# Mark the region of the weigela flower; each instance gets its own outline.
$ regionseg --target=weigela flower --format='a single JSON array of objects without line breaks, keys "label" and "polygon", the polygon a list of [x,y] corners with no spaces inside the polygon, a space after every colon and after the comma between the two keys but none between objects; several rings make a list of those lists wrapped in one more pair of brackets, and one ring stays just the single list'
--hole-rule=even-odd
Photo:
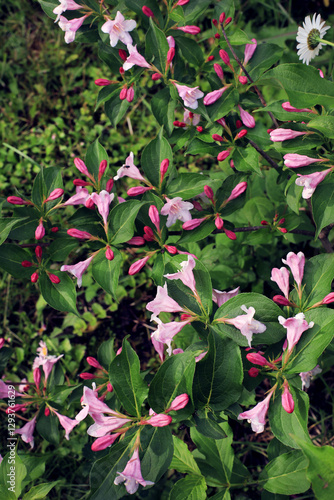
[{"label": "weigela flower", "polygon": [[193,272],[193,270],[196,264],[195,259],[190,255],[188,255],[188,260],[184,261],[180,264],[181,268],[179,272],[167,274],[163,276],[170,280],[174,280],[179,279],[196,294],[196,284]]},{"label": "weigela flower", "polygon": [[289,101],[282,103],[282,107],[285,111],[292,112],[305,112],[309,113],[310,111],[312,114],[312,110],[308,108],[296,108],[291,105]]},{"label": "weigela flower", "polygon": [[308,157],[307,155],[293,154],[287,154],[283,156],[285,165],[290,168],[296,168],[310,165],[310,164],[323,161],[323,160],[315,158]]},{"label": "weigela flower", "polygon": [[80,422],[82,420],[89,414],[91,415],[93,414],[96,419],[98,414],[104,413],[108,413],[113,415],[118,416],[118,414],[112,410],[104,403],[98,399],[98,394],[95,390],[88,387],[84,386],[83,392],[83,396],[81,401],[82,409],[76,416],[75,419]]},{"label": "weigela flower", "polygon": [[172,401],[171,405],[166,411],[166,412],[173,411],[177,411],[184,408],[188,403],[189,401],[189,396],[185,393],[178,396]]},{"label": "weigela flower", "polygon": [[138,490],[139,484],[143,486],[151,485],[155,484],[150,481],[146,481],[142,478],[138,447],[134,452],[131,458],[128,462],[123,472],[117,472],[118,476],[113,483],[117,485],[125,482],[125,486],[128,493],[133,494]]},{"label": "weigela flower", "polygon": [[82,277],[84,273],[87,269],[93,259],[93,255],[87,259],[83,261],[81,261],[74,265],[64,265],[59,269],[63,272],[67,271],[77,278],[77,286],[80,288],[82,284]]},{"label": "weigela flower", "polygon": [[151,65],[146,61],[144,57],[139,54],[137,50],[137,46],[133,46],[130,44],[128,44],[127,47],[129,54],[130,54],[126,60],[123,65],[123,69],[126,71],[133,67],[135,65],[137,65],[144,68],[151,68]]},{"label": "weigela flower", "polygon": [[278,286],[283,293],[286,299],[288,299],[289,293],[289,271],[285,268],[283,267],[279,269],[277,268],[273,268],[271,274],[271,280],[277,283]]},{"label": "weigela flower", "polygon": [[255,38],[254,38],[250,40],[254,43],[252,44],[246,44],[244,54],[244,65],[246,65],[252,57],[257,47],[257,42]]},{"label": "weigela flower", "polygon": [[111,433],[111,432],[120,428],[124,425],[132,420],[131,418],[127,418],[109,409],[108,411],[114,415],[110,416],[106,416],[99,413],[95,413],[90,411],[92,417],[96,422],[90,426],[87,431],[88,435],[99,438]]},{"label": "weigela flower", "polygon": [[95,193],[92,193],[90,197],[97,207],[99,212],[103,219],[105,225],[106,223],[107,225],[107,220],[109,213],[109,206],[111,202],[112,202],[114,198],[114,194],[109,194],[108,191],[102,190],[99,194]]},{"label": "weigela flower", "polygon": [[184,326],[189,323],[189,320],[185,321],[164,323],[157,317],[153,316],[152,319],[158,323],[158,328],[152,334],[151,338],[160,343],[167,345],[167,351],[170,356],[172,353],[171,343],[175,335],[179,333]]},{"label": "weigela flower", "polygon": [[53,13],[57,15],[57,17],[54,23],[58,22],[62,13],[68,10],[77,10],[82,8],[83,7],[72,0],[59,0],[60,4],[53,10]]},{"label": "weigela flower", "polygon": [[197,100],[203,97],[204,93],[198,89],[200,88],[199,87],[195,87],[193,88],[175,83],[175,87],[176,87],[179,94],[179,95],[183,101],[185,106],[190,108],[192,109],[196,109],[198,108],[198,104]]},{"label": "weigela flower", "polygon": [[159,286],[157,288],[157,294],[155,299],[147,304],[146,307],[147,310],[153,313],[154,316],[158,316],[162,312],[169,312],[173,313],[178,312],[183,312],[183,308],[173,299],[169,297],[167,287],[167,283],[165,283],[163,287]]},{"label": "weigela flower", "polygon": [[313,379],[315,375],[316,375],[322,372],[322,370],[318,364],[315,368],[307,372],[302,372],[299,374],[301,378],[302,382],[302,390],[306,389],[304,388],[309,388],[310,386],[311,379]]},{"label": "weigela flower", "polygon": [[305,319],[305,315],[303,313],[299,313],[295,316],[287,319],[281,316],[278,317],[279,322],[283,327],[287,329],[287,341],[288,349],[290,352],[298,342],[303,332],[313,327],[315,322],[308,323]]},{"label": "weigela flower", "polygon": [[215,90],[209,93],[204,97],[203,102],[206,106],[210,105],[217,101],[223,94],[228,87],[224,87],[218,90]]},{"label": "weigela flower", "polygon": [[65,430],[66,431],[65,436],[66,439],[69,440],[69,434],[73,429],[73,428],[79,424],[80,423],[76,420],[70,419],[69,417],[62,415],[56,411],[54,409],[54,412],[58,418],[61,425]]},{"label": "weigela flower", "polygon": [[125,176],[135,179],[143,181],[145,181],[144,177],[141,175],[139,170],[134,164],[134,155],[132,151],[129,156],[126,159],[126,161],[124,165],[119,169],[118,168],[117,174],[114,178],[114,180],[117,180]]},{"label": "weigela flower", "polygon": [[270,139],[274,142],[281,142],[286,140],[293,139],[299,136],[305,135],[308,132],[301,132],[290,129],[278,129],[280,128],[273,130],[270,132]]},{"label": "weigela flower", "polygon": [[229,299],[238,295],[240,287],[237,287],[236,289],[229,291],[231,292],[220,291],[216,289],[212,289],[212,299],[218,306],[219,307],[228,301]]},{"label": "weigela flower", "polygon": [[260,433],[263,432],[264,428],[266,415],[268,411],[271,395],[272,397],[272,391],[263,401],[259,403],[252,409],[239,414],[238,417],[239,420],[243,419],[247,419],[249,423],[251,423],[252,430],[256,433]]},{"label": "weigela flower", "polygon": [[118,11],[117,12],[115,19],[106,21],[101,28],[101,32],[109,34],[110,38],[110,45],[114,48],[117,44],[119,40],[126,45],[132,44],[132,37],[127,33],[136,28],[137,23],[133,20],[125,20],[124,16]]},{"label": "weigela flower", "polygon": [[307,199],[311,198],[319,183],[321,183],[325,178],[332,170],[331,168],[321,172],[316,172],[311,174],[305,175],[298,174],[297,173],[298,177],[295,182],[297,186],[303,186],[302,198]]},{"label": "weigela flower", "polygon": [[199,121],[200,121],[201,115],[192,113],[188,110],[185,109],[184,112],[183,118],[183,122],[187,124],[187,125],[191,125],[195,126],[198,125]]},{"label": "weigela flower", "polygon": [[35,429],[36,421],[37,416],[35,416],[21,428],[15,430],[15,433],[21,435],[23,441],[30,444],[30,447],[33,448],[34,446],[34,439],[33,434]]},{"label": "weigela flower", "polygon": [[[7,399],[9,394],[9,390],[8,386],[4,381],[0,379],[0,399]],[[15,392],[15,396],[21,396],[22,394],[16,391]],[[21,389],[19,390],[23,390],[25,389]]]},{"label": "weigela flower", "polygon": [[64,31],[65,31],[65,43],[69,43],[73,42],[75,38],[76,32],[82,25],[84,21],[88,16],[89,15],[86,15],[79,18],[76,18],[71,20],[67,20],[64,16],[60,16],[59,22],[58,24],[60,28]]},{"label": "weigela flower", "polygon": [[251,114],[246,111],[239,105],[238,106],[240,113],[241,120],[244,125],[250,128],[254,128],[256,124],[255,121],[255,120]]},{"label": "weigela flower", "polygon": [[314,14],[312,20],[310,16],[306,17],[303,23],[303,27],[299,27],[297,33],[296,41],[298,42],[297,47],[297,53],[300,60],[307,65],[313,59],[319,54],[321,48],[324,44],[318,41],[317,38],[323,38],[327,31],[331,27],[327,26],[326,28],[324,21],[321,21],[321,16],[319,13],[318,15]]},{"label": "weigela flower", "polygon": [[[288,252],[286,259],[282,259],[283,263],[289,266],[292,273],[295,281],[300,288],[301,286],[304,272],[305,258],[304,254],[300,251],[297,255],[293,252]],[[283,278],[285,281],[285,288],[286,286],[286,282],[287,278],[285,272],[285,277]],[[279,285],[277,280],[277,283],[283,292],[284,292],[283,288]],[[276,279],[273,280],[276,281]]]},{"label": "weigela flower", "polygon": [[294,409],[294,401],[291,392],[290,393],[288,382],[287,384],[286,380],[283,386],[283,392],[281,398],[282,406],[287,413],[293,413]]},{"label": "weigela flower", "polygon": [[64,206],[73,206],[83,204],[85,204],[88,199],[90,195],[87,189],[83,187],[79,186],[76,189],[76,194],[69,198],[66,202],[61,205]]},{"label": "weigela flower", "polygon": [[38,356],[34,360],[32,369],[34,370],[40,366],[42,366],[45,378],[45,383],[52,370],[53,366],[57,361],[63,357],[63,354],[59,356],[52,355],[48,355],[48,350],[46,345],[44,341],[40,341],[39,344],[40,347],[37,350]]},{"label": "weigela flower", "polygon": [[193,204],[189,202],[184,202],[181,197],[177,197],[170,199],[166,197],[167,202],[162,208],[160,212],[162,216],[163,215],[168,216],[167,219],[166,226],[169,227],[173,225],[178,220],[185,222],[191,220],[192,216],[191,215],[190,210],[194,208]]},{"label": "weigela flower", "polygon": [[224,323],[230,324],[234,326],[240,330],[241,334],[246,337],[250,348],[251,347],[252,335],[258,333],[262,333],[266,330],[266,326],[257,320],[253,319],[256,310],[252,307],[247,308],[245,305],[242,305],[241,308],[247,315],[240,315],[234,318],[230,319],[224,319]]},{"label": "weigela flower", "polygon": [[112,445],[117,438],[122,434],[120,433],[112,433],[114,434],[107,435],[96,439],[92,445],[91,446],[91,450],[94,451],[99,451],[104,449]]}]

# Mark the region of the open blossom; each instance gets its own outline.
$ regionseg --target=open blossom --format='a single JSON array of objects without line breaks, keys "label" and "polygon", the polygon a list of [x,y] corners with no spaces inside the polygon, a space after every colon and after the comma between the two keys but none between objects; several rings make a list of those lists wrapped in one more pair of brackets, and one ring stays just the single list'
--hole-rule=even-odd
[{"label": "open blossom", "polygon": [[197,114],[195,114],[186,109],[185,108],[183,118],[183,122],[187,124],[187,125],[191,125],[195,126],[198,125],[199,121],[200,121],[201,115]]},{"label": "open blossom", "polygon": [[144,57],[139,54],[137,50],[137,46],[134,46],[128,43],[127,47],[129,54],[128,58],[126,60],[123,65],[123,69],[126,71],[130,69],[135,65],[137,65],[144,68],[151,68],[151,65],[146,61]]},{"label": "open blossom", "polygon": [[68,10],[77,10],[82,8],[83,7],[72,0],[59,0],[60,4],[53,10],[53,13],[57,15],[57,17],[54,23],[58,22],[62,13]]},{"label": "open blossom", "polygon": [[54,409],[54,412],[58,418],[61,425],[65,430],[66,431],[65,436],[66,439],[69,440],[69,434],[73,429],[73,428],[79,424],[79,422],[66,416],[62,415],[56,411]]},{"label": "open blossom", "polygon": [[307,65],[308,65],[311,60],[316,57],[324,44],[320,42],[315,38],[322,39],[330,27],[331,26],[325,26],[325,21],[321,21],[321,16],[319,13],[318,15],[314,14],[312,19],[308,15],[303,23],[303,27],[299,27],[297,33],[296,41],[298,42],[297,47],[298,51],[297,52],[300,60]]},{"label": "open blossom", "polygon": [[109,213],[109,206],[111,202],[112,202],[114,198],[114,194],[109,194],[107,191],[103,190],[99,193],[100,194],[94,193],[90,197],[97,207],[99,212],[102,217],[105,224],[107,224],[107,220]]},{"label": "open blossom", "polygon": [[244,54],[244,65],[246,65],[252,57],[257,47],[257,42],[255,38],[254,38],[250,40],[254,43],[250,44],[246,44]]},{"label": "open blossom", "polygon": [[191,255],[188,255],[188,260],[181,263],[181,270],[175,273],[171,273],[164,275],[167,279],[172,280],[180,279],[183,283],[185,285],[191,289],[196,294],[196,284],[193,272],[194,266],[195,268],[196,263],[194,259]]},{"label": "open blossom", "polygon": [[52,355],[48,355],[48,350],[46,345],[44,341],[40,341],[39,344],[40,347],[37,350],[38,356],[34,360],[32,369],[34,370],[40,366],[42,366],[44,372],[45,378],[45,383],[52,370],[53,366],[57,361],[63,357],[63,354],[59,356]]},{"label": "open blossom", "polygon": [[87,259],[83,261],[78,262],[77,264],[71,265],[63,265],[60,270],[63,272],[67,271],[69,272],[77,278],[77,286],[80,288],[82,284],[82,277],[84,273],[87,269],[93,258],[93,256],[92,256]]},{"label": "open blossom", "polygon": [[[7,399],[9,396],[9,390],[8,386],[4,381],[0,379],[0,399]],[[21,393],[15,391],[15,396],[21,396]],[[19,390],[23,390],[25,389],[21,389]],[[20,387],[22,387],[21,385]]]},{"label": "open blossom", "polygon": [[305,319],[305,315],[302,313],[298,313],[296,316],[286,319],[280,315],[278,318],[279,323],[285,328],[287,329],[287,340],[288,350],[291,351],[298,342],[303,332],[313,327],[315,322],[308,323]]},{"label": "open blossom", "polygon": [[64,16],[60,16],[59,22],[58,24],[61,29],[61,30],[65,31],[65,43],[69,43],[73,42],[75,38],[76,32],[82,25],[84,21],[88,16],[89,15],[86,15],[79,18],[76,18],[71,20],[67,20]]},{"label": "open blossom", "polygon": [[114,431],[122,427],[127,423],[132,421],[132,418],[127,418],[121,414],[116,413],[109,409],[109,413],[112,413],[112,416],[101,415],[101,412],[95,413],[90,410],[89,412],[95,421],[95,423],[90,426],[87,431],[87,434],[93,437],[99,438],[109,434]]},{"label": "open blossom", "polygon": [[241,308],[247,315],[240,315],[234,318],[230,319],[224,319],[224,323],[230,324],[234,326],[240,330],[241,334],[246,337],[250,348],[251,344],[253,333],[262,333],[266,330],[266,326],[257,320],[253,319],[256,310],[252,307],[247,308],[245,305],[242,305]]},{"label": "open blossom", "polygon": [[188,202],[184,202],[181,197],[177,197],[170,199],[166,197],[167,202],[162,208],[160,212],[162,216],[163,215],[168,216],[166,224],[167,228],[171,226],[178,220],[185,222],[192,219],[192,215],[191,217],[190,210],[194,207],[192,203]]},{"label": "open blossom", "polygon": [[31,448],[35,447],[34,446],[34,439],[33,434],[35,429],[37,414],[36,416],[31,419],[33,420],[28,421],[22,428],[14,430],[16,434],[21,434],[22,440],[27,443],[29,443]]},{"label": "open blossom", "polygon": [[158,328],[152,334],[151,339],[163,344],[167,344],[167,351],[170,356],[172,353],[171,343],[175,335],[180,332],[185,325],[189,323],[189,320],[178,322],[172,322],[164,323],[158,318],[154,316],[152,319],[158,323]]},{"label": "open blossom", "polygon": [[138,490],[139,484],[143,486],[153,485],[154,483],[150,481],[145,481],[142,476],[138,449],[137,447],[131,458],[128,462],[125,468],[121,473],[117,471],[118,477],[114,480],[114,484],[118,485],[124,482],[126,489],[129,494],[134,494]]},{"label": "open blossom", "polygon": [[325,178],[332,170],[331,168],[321,172],[316,172],[311,174],[305,175],[298,174],[297,173],[298,177],[295,182],[297,186],[303,186],[302,198],[306,199],[310,199],[313,194],[318,184],[322,182]]},{"label": "open blossom", "polygon": [[125,20],[124,16],[118,11],[117,12],[115,19],[106,21],[101,28],[101,32],[109,34],[110,38],[110,45],[114,48],[117,44],[119,40],[126,45],[132,44],[132,37],[127,33],[136,28],[137,23],[133,20]]},{"label": "open blossom", "polygon": [[283,293],[286,299],[288,299],[289,293],[289,272],[286,268],[282,267],[279,269],[277,268],[273,268],[271,274],[271,280],[277,283],[278,286]]},{"label": "open blossom", "polygon": [[302,382],[302,390],[306,389],[304,388],[309,388],[310,386],[311,379],[315,377],[314,376],[322,372],[322,370],[318,364],[316,367],[311,370],[307,372],[302,372],[299,374],[301,378]]},{"label": "open blossom", "polygon": [[[297,283],[298,287],[301,287],[304,272],[305,258],[304,254],[300,251],[297,255],[293,252],[289,252],[287,255],[286,259],[282,259],[283,263],[289,266],[294,278],[295,282]],[[280,285],[279,285],[282,291],[284,291],[283,290]],[[285,279],[286,281],[286,276]]]},{"label": "open blossom", "polygon": [[259,403],[252,409],[239,414],[238,416],[238,420],[247,419],[249,423],[251,423],[252,430],[256,433],[260,433],[263,432],[265,423],[266,415],[268,411],[269,407],[270,399],[272,395],[272,391],[264,400]]},{"label": "open blossom", "polygon": [[88,199],[89,197],[90,199],[90,195],[87,189],[83,187],[79,186],[76,189],[76,194],[69,198],[66,202],[61,205],[64,206],[73,206],[83,204],[85,204]]},{"label": "open blossom", "polygon": [[147,310],[153,313],[154,316],[158,316],[162,312],[183,312],[182,308],[173,298],[169,297],[167,287],[167,283],[165,283],[163,287],[159,286],[157,288],[157,294],[155,299],[147,304],[146,307]]},{"label": "open blossom", "polygon": [[238,295],[240,287],[237,287],[236,289],[229,291],[231,292],[220,291],[216,289],[212,289],[212,299],[218,306],[219,307],[228,301],[229,299]]},{"label": "open blossom", "polygon": [[203,97],[204,93],[198,89],[200,87],[196,87],[192,88],[185,85],[180,85],[176,83],[175,82],[175,87],[176,87],[180,97],[184,100],[184,105],[192,109],[196,109],[198,108],[198,104],[197,100]]},{"label": "open blossom", "polygon": [[124,165],[119,169],[118,168],[117,174],[114,178],[114,180],[117,180],[125,176],[135,179],[143,181],[145,181],[144,177],[141,175],[139,170],[134,164],[134,155],[132,151],[129,156],[126,159],[126,161]]},{"label": "open blossom", "polygon": [[96,418],[95,414],[108,413],[117,416],[119,415],[112,410],[102,401],[98,399],[98,395],[97,391],[86,386],[84,386],[83,391],[83,396],[81,400],[82,410],[76,415],[75,419],[78,421],[82,421],[89,414],[93,414]]},{"label": "open blossom", "polygon": [[308,157],[307,155],[302,155],[298,154],[294,153],[296,154],[287,154],[283,156],[285,165],[290,168],[296,168],[300,167],[307,166],[314,163],[324,161],[320,159]]}]

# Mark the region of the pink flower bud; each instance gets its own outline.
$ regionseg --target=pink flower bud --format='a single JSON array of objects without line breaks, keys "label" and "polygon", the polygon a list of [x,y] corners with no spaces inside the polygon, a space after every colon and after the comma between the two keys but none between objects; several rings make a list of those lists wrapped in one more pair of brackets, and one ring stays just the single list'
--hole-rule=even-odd
[{"label": "pink flower bud", "polygon": [[15,196],[10,196],[7,198],[7,202],[16,205],[24,205],[33,204],[29,201],[26,201],[23,199],[19,197]]},{"label": "pink flower bud", "polygon": [[134,187],[129,189],[127,192],[128,196],[136,196],[144,193],[149,190],[153,189],[152,187],[148,187],[138,186],[139,187]]},{"label": "pink flower bud", "polygon": [[240,130],[242,131],[239,131],[235,138],[235,140],[239,139],[247,135],[248,131],[244,129]]},{"label": "pink flower bud", "polygon": [[186,123],[178,121],[179,120],[175,120],[173,123],[174,126],[177,127],[183,128],[186,127]]},{"label": "pink flower bud", "polygon": [[109,261],[113,260],[114,258],[114,253],[110,247],[107,247],[106,249],[105,256]]},{"label": "pink flower bud", "polygon": [[183,223],[182,228],[185,230],[191,230],[196,228],[206,220],[206,216],[205,218],[197,218],[187,221]]},{"label": "pink flower bud", "polygon": [[165,245],[166,250],[171,254],[174,255],[178,253],[178,251],[176,247],[174,246],[169,245]]},{"label": "pink flower bud", "polygon": [[239,82],[243,85],[246,85],[248,82],[248,80],[246,76],[239,76],[238,78]]},{"label": "pink flower bud", "polygon": [[119,49],[118,52],[120,58],[125,62],[128,56],[127,52],[125,50],[121,49]]},{"label": "pink flower bud", "polygon": [[257,377],[259,373],[259,369],[258,369],[254,367],[253,367],[248,370],[248,375],[253,378],[256,378]]},{"label": "pink flower bud", "polygon": [[40,222],[38,226],[35,231],[35,239],[38,240],[42,239],[45,235],[45,229],[43,225],[43,221],[41,219]]},{"label": "pink flower bud", "polygon": [[122,350],[122,347],[121,347],[117,350],[116,355],[116,356],[120,354],[121,354]]},{"label": "pink flower bud", "polygon": [[51,228],[51,232],[55,233],[59,231],[59,229],[56,225],[55,227]]},{"label": "pink flower bud", "polygon": [[235,167],[234,162],[232,158],[230,161],[230,166],[233,170]]},{"label": "pink flower bud", "polygon": [[152,222],[155,226],[158,232],[160,232],[160,221],[159,212],[157,208],[153,205],[152,204],[149,208],[148,214]]},{"label": "pink flower bud", "polygon": [[267,366],[270,364],[263,356],[258,353],[248,353],[246,356],[247,360],[254,364],[256,364],[262,366]]},{"label": "pink flower bud", "polygon": [[95,368],[101,369],[101,370],[105,369],[101,365],[96,358],[89,356],[86,359],[87,363],[91,366]]},{"label": "pink flower bud", "polygon": [[142,12],[148,17],[154,17],[154,14],[150,8],[146,6],[143,6],[142,8]]},{"label": "pink flower bud", "polygon": [[85,231],[78,230],[78,229],[73,228],[68,230],[67,229],[67,234],[70,236],[80,239],[89,239],[93,236],[91,234]]},{"label": "pink flower bud", "polygon": [[126,99],[129,103],[133,101],[134,97],[134,90],[132,86],[128,89],[128,90],[126,94]]},{"label": "pink flower bud", "polygon": [[225,91],[227,87],[223,87],[223,88],[211,92],[206,95],[203,100],[204,105],[208,106],[214,103],[222,96]]},{"label": "pink flower bud", "polygon": [[114,182],[113,178],[112,178],[108,180],[106,184],[106,191],[108,191],[110,193],[113,187],[114,183]]},{"label": "pink flower bud", "polygon": [[112,433],[114,434],[107,435],[97,438],[91,446],[91,450],[97,452],[95,451],[99,451],[103,450],[108,447],[115,442],[115,440],[122,434],[120,433]]},{"label": "pink flower bud", "polygon": [[324,74],[322,70],[320,68],[319,70],[319,74],[321,78],[324,78]]},{"label": "pink flower bud", "polygon": [[45,203],[51,201],[53,201],[57,199],[62,196],[63,196],[64,192],[64,190],[59,188],[54,190],[53,190],[45,201]]},{"label": "pink flower bud", "polygon": [[228,17],[225,22],[224,24],[225,28],[228,24],[230,24],[232,20],[232,17]]},{"label": "pink flower bud", "polygon": [[222,12],[222,13],[219,18],[219,23],[222,24],[224,23],[226,15],[225,12]]},{"label": "pink flower bud", "polygon": [[90,209],[94,209],[95,207],[94,201],[90,197],[86,200],[85,205],[85,207]]},{"label": "pink flower bud", "polygon": [[200,33],[201,29],[198,27],[192,25],[188,25],[190,26],[178,27],[177,29],[189,34],[196,35]]},{"label": "pink flower bud", "polygon": [[154,233],[151,227],[147,226],[145,226],[144,229],[144,239],[147,241],[154,241],[155,239]]},{"label": "pink flower bud", "polygon": [[39,368],[38,367],[34,369],[33,374],[34,384],[35,382],[36,387],[39,387],[41,379],[41,373]]},{"label": "pink flower bud", "polygon": [[184,313],[180,316],[181,321],[186,321],[191,318],[191,315]]},{"label": "pink flower bud", "polygon": [[165,409],[166,412],[173,411],[177,411],[184,408],[188,403],[189,401],[189,396],[186,394],[182,394],[178,396],[172,401],[172,402],[170,407],[166,410]]},{"label": "pink flower bud", "polygon": [[101,79],[96,79],[94,83],[98,86],[102,86],[102,87],[110,85],[113,82],[107,79],[105,79],[99,78]]},{"label": "pink flower bud", "polygon": [[224,161],[230,154],[230,150],[227,150],[220,152],[217,157],[217,160],[220,161]]},{"label": "pink flower bud", "polygon": [[154,414],[150,419],[143,422],[142,421],[142,425],[146,425],[147,424],[151,425],[155,427],[163,427],[169,425],[172,421],[172,417],[169,416],[164,414]]},{"label": "pink flower bud", "polygon": [[218,215],[215,220],[215,224],[218,230],[221,230],[223,227],[224,223],[223,219],[221,219]]},{"label": "pink flower bud", "polygon": [[279,142],[296,138],[296,137],[301,136],[307,134],[307,132],[301,132],[290,129],[278,129],[280,128],[270,131],[270,139],[274,142]]},{"label": "pink flower bud", "polygon": [[119,95],[120,100],[125,100],[127,95],[127,88],[126,86],[122,88]]},{"label": "pink flower bud", "polygon": [[287,306],[291,306],[291,304],[288,299],[280,295],[275,295],[272,300],[276,303],[280,305]]},{"label": "pink flower bud", "polygon": [[109,392],[113,392],[113,387],[111,383],[109,382],[108,381],[107,388],[108,393]]},{"label": "pink flower bud", "polygon": [[291,153],[293,154],[287,154],[283,156],[285,165],[290,168],[296,168],[310,165],[311,164],[318,162],[327,161],[319,158],[313,158],[309,157],[306,155],[302,155],[295,153]]},{"label": "pink flower bud", "polygon": [[164,175],[166,174],[169,167],[169,159],[163,159],[160,165],[160,172],[163,180]]},{"label": "pink flower bud", "polygon": [[149,255],[145,257],[141,259],[140,259],[131,265],[128,272],[129,275],[134,275],[138,273],[145,265],[151,256],[152,255]]},{"label": "pink flower bud", "polygon": [[283,104],[282,102],[282,107],[285,111],[292,112],[311,112],[312,114],[312,110],[308,108],[303,108],[299,109],[292,106],[291,106],[290,102],[284,102]]},{"label": "pink flower bud", "polygon": [[284,389],[281,399],[282,405],[284,409],[287,413],[292,413],[294,410],[294,401],[292,395],[289,390],[289,386],[287,382],[285,380],[284,387],[283,385]]},{"label": "pink flower bud", "polygon": [[218,134],[212,134],[212,139],[216,141],[223,142],[225,141],[224,137]]},{"label": "pink flower bud", "polygon": [[105,160],[103,160],[100,162],[98,176],[99,180],[101,179],[107,167],[107,161]]},{"label": "pink flower bud", "polygon": [[151,77],[152,80],[155,81],[156,81],[162,78],[162,75],[159,73],[153,73]]},{"label": "pink flower bud", "polygon": [[48,276],[51,282],[55,284],[59,284],[61,280],[60,279],[59,277],[53,274],[48,274]]},{"label": "pink flower bud", "polygon": [[216,63],[212,66],[214,66],[214,69],[218,77],[222,80],[224,79],[224,73],[222,67],[218,64]]},{"label": "pink flower bud", "polygon": [[219,52],[219,55],[220,57],[226,65],[229,65],[230,63],[230,59],[228,54],[225,50],[221,49]]},{"label": "pink flower bud", "polygon": [[247,182],[243,181],[243,182],[238,183],[232,191],[231,194],[227,200],[227,202],[231,201],[236,198],[240,196],[247,188]]},{"label": "pink flower bud", "polygon": [[38,272],[34,272],[31,276],[31,281],[32,283],[36,283],[38,280]]},{"label": "pink flower bud", "polygon": [[225,229],[224,230],[224,231],[227,237],[232,240],[236,240],[236,234],[232,231]]},{"label": "pink flower bud", "polygon": [[196,129],[200,134],[203,130],[203,127],[201,126],[197,126]]},{"label": "pink flower bud", "polygon": [[79,377],[84,380],[88,380],[96,378],[94,374],[91,374],[87,372],[82,372],[84,373],[79,374]]},{"label": "pink flower bud", "polygon": [[226,127],[226,122],[224,118],[221,118],[217,120],[217,124],[218,123],[224,127]]},{"label": "pink flower bud", "polygon": [[141,237],[137,236],[130,239],[127,243],[130,245],[134,245],[138,246],[146,244],[145,243],[145,241],[143,237]]},{"label": "pink flower bud", "polygon": [[37,258],[37,259],[41,259],[42,257],[42,247],[38,245],[39,246],[36,246],[35,250],[35,254]]},{"label": "pink flower bud", "polygon": [[32,262],[25,260],[21,262],[22,267],[23,267],[27,268],[32,266],[33,265]]},{"label": "pink flower bud", "polygon": [[173,47],[169,49],[167,55],[167,64],[170,64],[172,61],[175,55],[175,47],[174,49]]},{"label": "pink flower bud", "polygon": [[257,47],[257,43],[256,39],[253,38],[252,41],[254,43],[250,44],[246,44],[245,48],[244,57],[244,64],[245,66],[252,57]]},{"label": "pink flower bud", "polygon": [[252,116],[251,114],[246,111],[239,105],[238,106],[240,112],[241,118],[242,123],[246,126],[250,128],[254,128],[256,124],[255,125],[255,120]]},{"label": "pink flower bud", "polygon": [[120,75],[124,75],[125,71],[122,66],[121,68],[120,66],[119,71]]},{"label": "pink flower bud", "polygon": [[330,293],[324,297],[323,301],[322,299],[322,304],[325,304],[326,305],[331,303],[334,302],[334,292],[332,292]]},{"label": "pink flower bud", "polygon": [[47,406],[44,411],[44,414],[47,418],[50,414],[50,410]]},{"label": "pink flower bud", "polygon": [[82,187],[92,185],[91,183],[80,179],[74,179],[73,181],[73,185]]},{"label": "pink flower bud", "polygon": [[207,197],[211,200],[214,198],[214,194],[212,188],[210,186],[206,185],[204,187],[204,192]]},{"label": "pink flower bud", "polygon": [[177,4],[175,5],[182,6],[183,6],[189,3],[189,0],[178,0]]},{"label": "pink flower bud", "polygon": [[89,176],[89,172],[84,162],[79,158],[75,158],[74,161],[74,163],[76,167],[81,173]]}]

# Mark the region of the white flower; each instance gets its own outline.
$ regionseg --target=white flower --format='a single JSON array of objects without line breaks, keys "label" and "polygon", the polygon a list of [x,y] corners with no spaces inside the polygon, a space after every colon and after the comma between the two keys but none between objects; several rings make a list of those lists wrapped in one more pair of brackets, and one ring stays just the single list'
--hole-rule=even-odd
[{"label": "white flower", "polygon": [[308,65],[310,61],[318,55],[321,48],[324,44],[319,42],[316,38],[323,38],[327,31],[330,27],[325,25],[325,21],[321,22],[321,18],[320,14],[314,14],[312,20],[310,16],[306,17],[303,23],[303,27],[298,27],[297,37],[296,39],[298,43],[297,47],[298,51],[297,51],[299,58],[304,63]]},{"label": "white flower", "polygon": [[136,21],[132,20],[125,20],[124,16],[118,11],[114,20],[109,20],[105,22],[101,28],[101,32],[109,34],[110,38],[110,46],[115,47],[119,41],[123,42],[125,45],[132,44],[132,38],[128,32],[133,30],[136,26]]},{"label": "white flower", "polygon": [[192,217],[189,211],[194,207],[192,203],[188,202],[184,202],[181,197],[177,197],[170,199],[166,197],[167,202],[162,208],[160,213],[163,215],[168,216],[166,226],[169,227],[176,223],[177,220],[181,220],[183,222],[189,221]]}]

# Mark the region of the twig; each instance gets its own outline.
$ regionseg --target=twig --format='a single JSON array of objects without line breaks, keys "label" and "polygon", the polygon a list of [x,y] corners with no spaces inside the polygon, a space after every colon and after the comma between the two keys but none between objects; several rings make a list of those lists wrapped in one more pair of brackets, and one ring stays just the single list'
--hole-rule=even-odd
[{"label": "twig", "polygon": [[328,238],[329,233],[334,226],[334,223],[331,223],[331,224],[322,229],[319,235],[319,239],[325,249],[327,253],[334,253],[333,247],[332,246]]},{"label": "twig", "polygon": [[249,142],[255,150],[259,152],[263,158],[267,160],[270,165],[277,170],[280,170],[278,164],[266,153],[255,143],[251,140],[249,140]]},{"label": "twig", "polygon": [[[269,226],[264,226],[260,225],[262,226],[250,226],[234,228],[232,231],[236,233],[258,231],[256,230],[264,229]],[[293,230],[287,231],[287,233],[294,234],[300,234],[302,235],[314,237],[315,233],[311,231],[305,230],[295,229],[291,229]],[[173,235],[177,236],[182,234],[182,231],[169,231],[168,235],[172,236]],[[224,233],[224,230],[220,230],[216,229],[210,234],[219,234]]]},{"label": "twig", "polygon": [[[224,28],[222,24],[221,26],[224,37],[231,52],[234,58],[248,79],[253,85],[253,87],[259,98],[263,106],[266,107],[267,105],[262,93],[261,92],[257,86],[255,85],[254,81],[251,77],[238,57],[229,41]],[[273,114],[269,111],[268,112],[268,113],[272,120],[275,127],[276,129],[279,126],[277,121]]]}]

